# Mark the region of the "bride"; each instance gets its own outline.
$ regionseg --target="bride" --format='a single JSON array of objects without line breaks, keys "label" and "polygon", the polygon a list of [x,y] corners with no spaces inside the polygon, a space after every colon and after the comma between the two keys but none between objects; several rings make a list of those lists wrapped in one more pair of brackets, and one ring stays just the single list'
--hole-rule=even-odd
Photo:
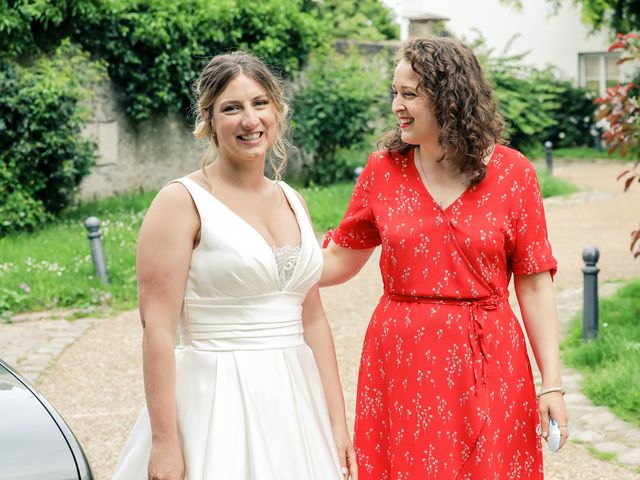
[{"label": "bride", "polygon": [[[137,261],[140,312],[143,328],[143,358],[146,405],[130,435],[114,473],[114,479],[193,480],[340,480],[357,477],[355,456],[347,431],[343,398],[331,333],[321,303],[317,285],[322,269],[322,258],[302,197],[278,177],[286,160],[284,138],[287,122],[287,108],[281,86],[260,60],[244,52],[215,56],[202,71],[196,87],[198,116],[194,134],[210,143],[201,169],[164,187],[151,204],[140,231]],[[276,182],[264,177],[265,158],[277,157],[282,163],[274,166]]]}]

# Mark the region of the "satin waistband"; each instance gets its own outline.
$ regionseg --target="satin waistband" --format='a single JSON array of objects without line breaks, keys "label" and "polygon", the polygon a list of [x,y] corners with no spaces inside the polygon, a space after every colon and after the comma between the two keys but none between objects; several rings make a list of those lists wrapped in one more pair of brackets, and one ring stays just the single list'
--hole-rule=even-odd
[{"label": "satin waistband", "polygon": [[507,301],[507,296],[493,295],[489,297],[456,299],[450,298],[402,295],[384,292],[384,296],[393,301],[437,305],[455,305],[469,308],[469,340],[473,357],[473,369],[475,388],[475,395],[477,395],[481,386],[486,384],[486,376],[490,360],[489,347],[487,343],[487,334],[491,327],[486,321],[486,312],[496,310],[499,305]]},{"label": "satin waistband", "polygon": [[303,295],[290,293],[273,293],[275,294],[247,297],[218,299],[214,298],[185,299],[179,328],[179,347],[191,350],[208,351],[261,350],[270,349],[287,348],[304,344],[302,318],[302,307]]}]

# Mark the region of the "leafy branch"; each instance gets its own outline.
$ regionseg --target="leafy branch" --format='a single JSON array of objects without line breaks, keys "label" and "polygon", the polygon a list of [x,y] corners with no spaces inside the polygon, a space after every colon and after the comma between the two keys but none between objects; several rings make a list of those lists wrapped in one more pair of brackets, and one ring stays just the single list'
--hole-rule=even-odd
[{"label": "leafy branch", "polygon": [[[638,87],[632,82],[608,88],[605,94],[594,101],[600,106],[596,116],[597,120],[605,120],[608,124],[608,130],[604,132],[603,137],[609,148],[608,152],[611,156],[617,149],[621,156],[633,155],[636,159],[633,168],[625,170],[619,174],[618,180],[624,180],[624,191],[626,192],[636,180],[640,183],[640,173],[637,168],[640,162],[640,106],[638,102]],[[636,33],[629,33],[625,35],[618,33],[614,42],[609,48],[609,52],[621,51],[622,55],[616,63],[621,64],[628,62],[640,60],[640,39]],[[631,232],[631,240],[630,249],[636,258],[640,256],[640,228]]]}]

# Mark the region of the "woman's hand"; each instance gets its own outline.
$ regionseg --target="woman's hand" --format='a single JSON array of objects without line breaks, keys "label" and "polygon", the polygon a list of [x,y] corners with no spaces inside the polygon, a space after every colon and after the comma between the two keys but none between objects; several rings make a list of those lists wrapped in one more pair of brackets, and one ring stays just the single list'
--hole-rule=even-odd
[{"label": "woman's hand", "polygon": [[356,480],[358,479],[357,467],[355,451],[345,425],[345,426],[338,428],[334,428],[334,437],[338,451],[340,464],[342,468],[342,472],[345,479]]},{"label": "woman's hand", "polygon": [[569,436],[568,424],[569,418],[565,405],[562,392],[550,392],[543,395],[538,398],[538,407],[541,423],[542,437],[548,441],[550,424],[550,418],[554,419],[558,425],[561,433],[560,448],[564,446]]},{"label": "woman's hand", "polygon": [[180,448],[177,442],[157,442],[153,441],[152,445],[148,467],[148,480],[184,480],[185,474],[184,459]]}]

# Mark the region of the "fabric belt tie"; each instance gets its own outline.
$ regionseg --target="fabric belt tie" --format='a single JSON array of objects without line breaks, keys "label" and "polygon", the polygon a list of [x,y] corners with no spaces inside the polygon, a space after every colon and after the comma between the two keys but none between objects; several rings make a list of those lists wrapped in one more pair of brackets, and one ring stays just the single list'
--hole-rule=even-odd
[{"label": "fabric belt tie", "polygon": [[385,291],[385,296],[391,300],[401,302],[418,303],[434,305],[453,305],[469,308],[470,313],[469,322],[469,342],[473,358],[474,389],[474,393],[477,397],[479,391],[480,383],[484,386],[486,383],[486,373],[489,360],[485,320],[484,312],[493,311],[497,309],[500,304],[506,301],[506,297],[494,295],[485,298],[469,299],[457,299],[423,296],[416,296],[386,293]]}]

